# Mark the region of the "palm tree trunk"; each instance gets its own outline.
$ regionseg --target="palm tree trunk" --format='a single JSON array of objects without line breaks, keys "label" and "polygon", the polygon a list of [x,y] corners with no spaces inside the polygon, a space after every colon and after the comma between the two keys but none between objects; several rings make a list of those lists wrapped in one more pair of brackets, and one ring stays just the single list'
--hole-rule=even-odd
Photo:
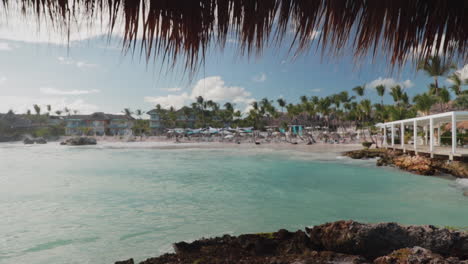
[{"label": "palm tree trunk", "polygon": [[443,112],[443,104],[440,100],[439,95],[438,80],[438,78],[436,75],[434,78],[435,89],[436,97],[438,98],[439,102],[440,111]]}]

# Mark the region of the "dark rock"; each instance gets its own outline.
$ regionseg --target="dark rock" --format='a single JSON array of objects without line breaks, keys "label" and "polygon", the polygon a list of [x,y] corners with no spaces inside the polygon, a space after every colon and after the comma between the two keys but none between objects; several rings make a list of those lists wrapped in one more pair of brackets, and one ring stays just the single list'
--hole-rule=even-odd
[{"label": "dark rock", "polygon": [[468,164],[467,162],[459,161],[454,161],[448,162],[446,161],[442,161],[437,163],[439,169],[444,172],[447,173],[451,174],[457,177],[464,178],[468,178]]},{"label": "dark rock", "polygon": [[34,141],[36,144],[45,144],[47,143],[46,139],[42,138],[44,137],[38,137],[40,138],[35,138]]},{"label": "dark rock", "polygon": [[[191,243],[181,242],[174,244],[175,254],[166,254],[156,258],[147,259],[139,264],[183,264],[187,263],[222,264],[238,263],[243,264],[308,264],[331,263],[352,263],[359,264],[373,261],[377,264],[444,263],[459,263],[468,264],[468,234],[429,226],[404,226],[394,223],[364,224],[352,221],[340,221],[317,226],[306,230],[309,236],[304,231],[291,232],[284,230],[272,233],[247,234],[236,237],[227,235],[215,238],[197,240]],[[132,262],[115,262],[119,263],[134,263]]]},{"label": "dark rock", "polygon": [[362,150],[349,151],[342,154],[353,159],[368,159],[382,157],[387,156],[388,154],[386,149],[360,149]]},{"label": "dark rock", "polygon": [[392,153],[381,154],[380,156],[376,163],[377,166],[388,166],[393,164],[394,154]]},{"label": "dark rock", "polygon": [[393,159],[393,164],[401,169],[412,172],[413,173],[421,175],[434,175],[436,171],[436,170],[431,159],[426,157],[420,156],[412,156],[402,155],[404,156],[400,156]]},{"label": "dark rock", "polygon": [[468,197],[468,191],[465,191],[464,190],[463,195]]},{"label": "dark rock", "polygon": [[24,138],[23,143],[26,144],[34,144],[34,140],[29,138]]},{"label": "dark rock", "polygon": [[339,221],[337,222],[324,224],[307,230],[314,248],[321,250],[328,250],[342,253],[360,255],[370,259],[386,255],[395,250],[408,247],[419,246],[430,250],[438,254],[458,257],[463,259],[468,258],[468,234],[446,229],[440,229],[433,226],[403,226],[395,223],[363,224],[352,221]]},{"label": "dark rock", "polygon": [[468,263],[468,261],[461,261],[457,258],[452,257],[446,258],[438,254],[436,254],[424,248],[418,247],[411,248],[405,248],[394,251],[389,255],[377,258],[374,262],[376,264],[395,264],[418,263],[422,263],[445,264],[455,264]]},{"label": "dark rock", "polygon": [[134,262],[133,258],[130,259],[122,261],[116,261],[115,264],[134,264]]},{"label": "dark rock", "polygon": [[62,145],[78,146],[83,145],[96,145],[97,143],[97,142],[95,138],[87,137],[76,137],[68,139],[66,141],[59,143]]}]

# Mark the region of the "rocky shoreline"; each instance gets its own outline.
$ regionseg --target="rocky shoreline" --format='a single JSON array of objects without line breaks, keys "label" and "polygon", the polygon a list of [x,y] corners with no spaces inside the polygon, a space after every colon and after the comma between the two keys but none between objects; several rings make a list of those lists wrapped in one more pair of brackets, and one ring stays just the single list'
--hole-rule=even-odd
[{"label": "rocky shoreline", "polygon": [[[325,263],[352,263],[356,264],[365,263],[386,264],[409,263],[461,263],[468,264],[468,233],[432,226],[405,226],[393,223],[365,224],[349,220],[351,221],[339,221],[316,226],[293,232],[282,230],[272,233],[249,234],[237,236],[225,235],[221,237],[197,240],[191,243],[181,242],[173,244],[176,253],[166,254],[140,262],[140,264],[180,264],[184,263],[205,264],[251,263],[256,264],[302,264]],[[134,264],[133,259],[118,261],[114,264]]]},{"label": "rocky shoreline", "polygon": [[363,150],[349,151],[342,154],[353,159],[366,159],[377,158],[376,165],[379,166],[393,166],[409,172],[421,175],[434,175],[449,174],[459,178],[468,178],[468,162],[464,161],[450,161],[443,159],[435,158],[431,158],[423,156],[413,156],[404,153],[400,150],[380,149],[361,149]]}]

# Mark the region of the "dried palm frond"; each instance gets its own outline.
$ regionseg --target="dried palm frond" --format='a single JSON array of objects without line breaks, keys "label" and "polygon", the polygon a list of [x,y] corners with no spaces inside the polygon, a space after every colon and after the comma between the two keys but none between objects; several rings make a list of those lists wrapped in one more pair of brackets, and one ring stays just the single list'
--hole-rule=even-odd
[{"label": "dried palm frond", "polygon": [[467,62],[468,32],[468,1],[464,0],[261,0],[13,0],[2,0],[3,8],[8,11],[12,2],[18,3],[25,14],[32,14],[39,19],[48,19],[64,30],[69,30],[71,21],[79,14],[86,14],[78,19],[92,20],[106,18],[109,34],[118,27],[122,27],[124,38],[124,51],[138,48],[148,59],[158,57],[175,62],[182,56],[187,69],[195,69],[203,59],[210,44],[214,43],[224,47],[228,36],[233,36],[239,44],[240,51],[247,54],[258,53],[274,38],[280,43],[284,42],[286,33],[292,31],[294,35],[291,45],[295,54],[299,54],[310,48],[314,34],[321,32],[318,41],[323,53],[327,52],[334,55],[347,45],[351,46],[356,59],[371,52],[374,56],[379,52],[388,58],[392,65],[400,66],[409,59],[424,60],[432,54],[439,54]]}]

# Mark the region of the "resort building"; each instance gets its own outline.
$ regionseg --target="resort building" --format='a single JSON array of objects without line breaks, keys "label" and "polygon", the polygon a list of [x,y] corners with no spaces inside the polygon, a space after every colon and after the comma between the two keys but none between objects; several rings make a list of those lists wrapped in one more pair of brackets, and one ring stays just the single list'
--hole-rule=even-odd
[{"label": "resort building", "polygon": [[126,115],[120,115],[108,114],[101,112],[97,112],[90,115],[72,115],[65,118],[66,125],[65,126],[65,131],[66,135],[131,135],[134,122],[134,118],[130,116]]},{"label": "resort building", "polygon": [[159,133],[164,132],[165,129],[177,127],[186,128],[194,128],[197,120],[196,116],[191,108],[184,106],[178,110],[174,111],[163,109],[154,109],[147,112],[150,117],[149,125],[153,133]]},{"label": "resort building", "polygon": [[6,126],[11,129],[28,129],[34,127],[35,125],[31,120],[24,117],[24,115],[18,115],[10,111],[9,113],[3,114],[0,113],[0,124]]},{"label": "resort building", "polygon": [[468,148],[464,148],[468,143],[468,139],[465,126],[463,126],[468,120],[468,111],[453,111],[425,116],[377,124],[377,127],[382,128],[383,139],[383,146],[397,149],[401,149],[405,152],[413,152],[416,154],[423,153],[430,154],[432,158],[434,155],[447,156],[452,160],[456,157],[468,157]]}]

